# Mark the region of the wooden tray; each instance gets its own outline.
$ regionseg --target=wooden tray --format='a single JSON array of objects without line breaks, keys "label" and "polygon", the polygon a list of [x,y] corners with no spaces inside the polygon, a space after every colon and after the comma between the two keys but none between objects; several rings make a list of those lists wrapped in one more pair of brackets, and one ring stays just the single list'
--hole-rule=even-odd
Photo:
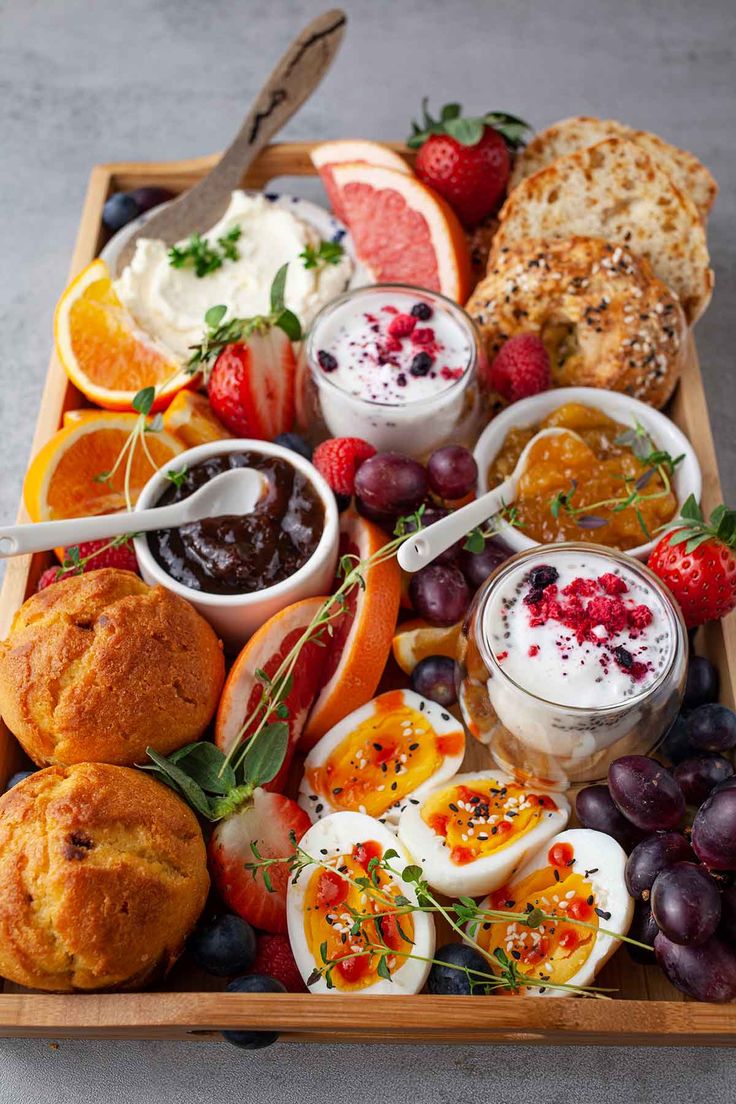
[{"label": "wooden tray", "polygon": [[[217,982],[179,965],[159,990],[139,994],[43,995],[0,981],[0,1036],[185,1038],[206,1037],[224,1027],[278,1029],[286,1040],[322,1042],[544,1043],[725,1045],[736,1043],[736,1005],[706,1005],[688,1001],[670,986],[656,967],[636,967],[621,949],[601,975],[601,984],[617,987],[621,996],[611,1000],[492,997],[376,996],[359,999],[350,995],[241,995],[212,991]],[[179,192],[197,181],[216,161],[213,157],[170,163],[116,163],[93,168],[70,270],[73,277],[96,256],[105,239],[101,223],[102,207],[110,192],[154,184]],[[695,347],[691,341],[688,362],[670,412],[694,445],[704,472],[704,508],[709,509],[722,500],[713,441]],[[33,454],[60,426],[64,412],[85,403],[68,381],[56,357],[51,359],[33,444]],[[260,155],[243,185],[260,189],[279,176],[313,176],[308,142],[271,145]],[[10,560],[0,598],[0,637],[5,637],[14,613],[33,590],[50,557],[46,554]],[[736,618],[702,629],[699,647],[720,669],[724,700],[732,706],[736,670]],[[24,766],[22,751],[6,728],[0,724],[0,790],[12,772]],[[19,520],[28,520],[21,506]]]}]

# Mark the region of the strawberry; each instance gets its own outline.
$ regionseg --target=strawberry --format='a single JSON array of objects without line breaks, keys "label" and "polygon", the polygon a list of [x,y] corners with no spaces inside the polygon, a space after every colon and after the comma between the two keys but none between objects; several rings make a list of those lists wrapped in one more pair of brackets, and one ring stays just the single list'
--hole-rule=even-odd
[{"label": "strawberry", "polygon": [[679,604],[687,627],[692,628],[709,621],[723,617],[736,607],[736,512],[721,505],[715,508],[707,523],[695,498],[691,495],[682,506],[681,513],[672,530],[661,538],[650,555],[648,565],[668,587]]},{"label": "strawberry", "polygon": [[333,438],[323,442],[316,448],[312,459],[315,466],[325,479],[333,491],[339,494],[351,496],[355,488],[355,477],[358,469],[363,462],[376,454],[376,449],[367,442],[359,438]]},{"label": "strawberry", "polygon": [[271,793],[259,787],[254,790],[252,801],[217,824],[208,843],[209,864],[214,884],[226,905],[257,928],[275,933],[286,933],[286,894],[288,882],[288,871],[285,864],[279,864],[254,872],[247,870],[245,865],[258,860],[252,844],[261,858],[285,858],[293,854],[292,832],[298,842],[311,825],[309,817],[293,800],[276,793]]},{"label": "strawberry", "polygon": [[256,956],[247,973],[265,975],[281,982],[288,992],[300,993],[307,990],[296,963],[288,937],[282,934],[265,934],[258,937]]},{"label": "strawberry", "polygon": [[244,341],[226,345],[216,359],[209,378],[208,389],[210,404],[214,412],[229,432],[238,437],[273,440],[277,436],[290,430],[294,421],[295,405],[295,358],[292,344],[287,334],[276,325],[263,332],[254,332]]},{"label": "strawberry", "polygon": [[549,389],[551,382],[550,360],[544,345],[537,335],[530,333],[521,333],[507,340],[490,366],[488,376],[490,387],[500,394],[502,398],[511,403]]},{"label": "strawberry", "polygon": [[512,163],[512,150],[521,145],[524,132],[530,128],[522,120],[502,112],[492,112],[479,117],[462,117],[460,104],[447,104],[442,108],[440,120],[435,120],[428,114],[426,97],[423,101],[423,126],[413,122],[413,132],[407,144],[419,150],[415,164],[415,172],[419,179],[440,194],[450,205],[466,226],[474,226],[499,206],[506,192]]},{"label": "strawberry", "polygon": [[37,587],[38,592],[53,583],[79,573],[84,573],[101,568],[116,568],[139,573],[137,560],[131,540],[116,544],[114,540],[95,540],[64,548],[63,562],[61,567],[55,566],[49,568],[41,575]]}]

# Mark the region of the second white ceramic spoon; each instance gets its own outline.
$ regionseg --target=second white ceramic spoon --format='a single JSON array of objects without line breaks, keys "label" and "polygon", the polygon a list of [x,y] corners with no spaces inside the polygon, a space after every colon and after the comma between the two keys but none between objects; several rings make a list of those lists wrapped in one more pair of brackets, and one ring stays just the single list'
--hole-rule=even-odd
[{"label": "second white ceramic spoon", "polygon": [[419,531],[400,546],[397,556],[398,562],[405,571],[413,573],[428,565],[451,546],[477,526],[483,523],[505,505],[510,505],[516,498],[519,479],[525,468],[531,449],[543,439],[564,434],[580,439],[579,435],[571,430],[558,427],[547,427],[534,435],[524,448],[512,473],[501,484],[473,501],[449,514],[425,529]]},{"label": "second white ceramic spoon", "polygon": [[0,559],[72,545],[92,540],[111,538],[129,533],[175,528],[209,518],[227,516],[240,516],[251,513],[270,485],[267,478],[262,472],[252,468],[237,468],[217,475],[205,485],[183,500],[169,505],[144,510],[28,524],[0,528]]}]

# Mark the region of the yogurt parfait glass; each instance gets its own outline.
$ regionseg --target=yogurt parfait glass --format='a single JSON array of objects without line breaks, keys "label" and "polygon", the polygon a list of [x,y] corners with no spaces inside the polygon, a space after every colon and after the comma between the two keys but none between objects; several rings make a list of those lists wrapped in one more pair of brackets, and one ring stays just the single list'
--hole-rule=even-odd
[{"label": "yogurt parfait glass", "polygon": [[599,546],[573,542],[537,547],[518,553],[498,567],[480,588],[468,612],[460,638],[458,659],[459,698],[463,716],[471,734],[488,746],[497,765],[522,781],[553,790],[605,779],[609,764],[623,754],[649,754],[664,736],[679,711],[687,672],[688,636],[682,617],[666,588],[647,567],[625,554]]},{"label": "yogurt parfait glass", "polygon": [[473,321],[461,307],[442,295],[408,285],[387,283],[354,289],[332,301],[315,318],[303,350],[298,387],[299,422],[314,440],[347,436],[364,438],[379,451],[398,451],[421,459],[436,448],[449,442],[472,446],[478,433],[481,405],[477,374],[480,351],[479,337]]}]

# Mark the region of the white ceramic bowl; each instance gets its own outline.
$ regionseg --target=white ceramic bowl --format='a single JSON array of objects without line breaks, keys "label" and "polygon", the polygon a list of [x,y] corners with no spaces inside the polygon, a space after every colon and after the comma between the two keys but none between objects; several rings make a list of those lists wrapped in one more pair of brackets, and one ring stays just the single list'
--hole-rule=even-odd
[{"label": "white ceramic bowl", "polygon": [[[499,452],[508,433],[513,428],[526,428],[534,425],[565,403],[574,402],[598,409],[621,424],[632,426],[638,421],[642,425],[658,448],[666,450],[674,457],[684,454],[684,458],[676,468],[672,482],[680,507],[691,493],[699,500],[702,487],[701,471],[694,449],[679,428],[665,415],[644,403],[622,393],[596,388],[573,387],[549,390],[512,404],[495,417],[486,427],[475,446],[474,455],[479,468],[478,495],[489,490],[487,475],[490,464]],[[533,547],[538,543],[516,529],[504,523],[500,525],[499,536],[516,553]],[[655,539],[627,551],[629,555],[645,560],[656,543]]]},{"label": "white ceramic bowl", "polygon": [[144,486],[137,503],[138,510],[154,507],[169,484],[165,471],[194,465],[213,456],[250,451],[286,460],[309,480],[319,495],[325,509],[325,523],[321,537],[311,557],[303,566],[287,579],[256,592],[231,595],[212,594],[192,589],[172,578],[152,555],[145,535],[138,536],[133,541],[143,580],[150,585],[158,584],[188,600],[209,622],[224,642],[232,647],[239,647],[269,618],[288,605],[306,598],[329,593],[334,579],[339,541],[339,523],[335,497],[327,483],[311,463],[295,452],[269,442],[245,439],[228,439],[201,445],[179,454],[169,463],[158,470]]}]

